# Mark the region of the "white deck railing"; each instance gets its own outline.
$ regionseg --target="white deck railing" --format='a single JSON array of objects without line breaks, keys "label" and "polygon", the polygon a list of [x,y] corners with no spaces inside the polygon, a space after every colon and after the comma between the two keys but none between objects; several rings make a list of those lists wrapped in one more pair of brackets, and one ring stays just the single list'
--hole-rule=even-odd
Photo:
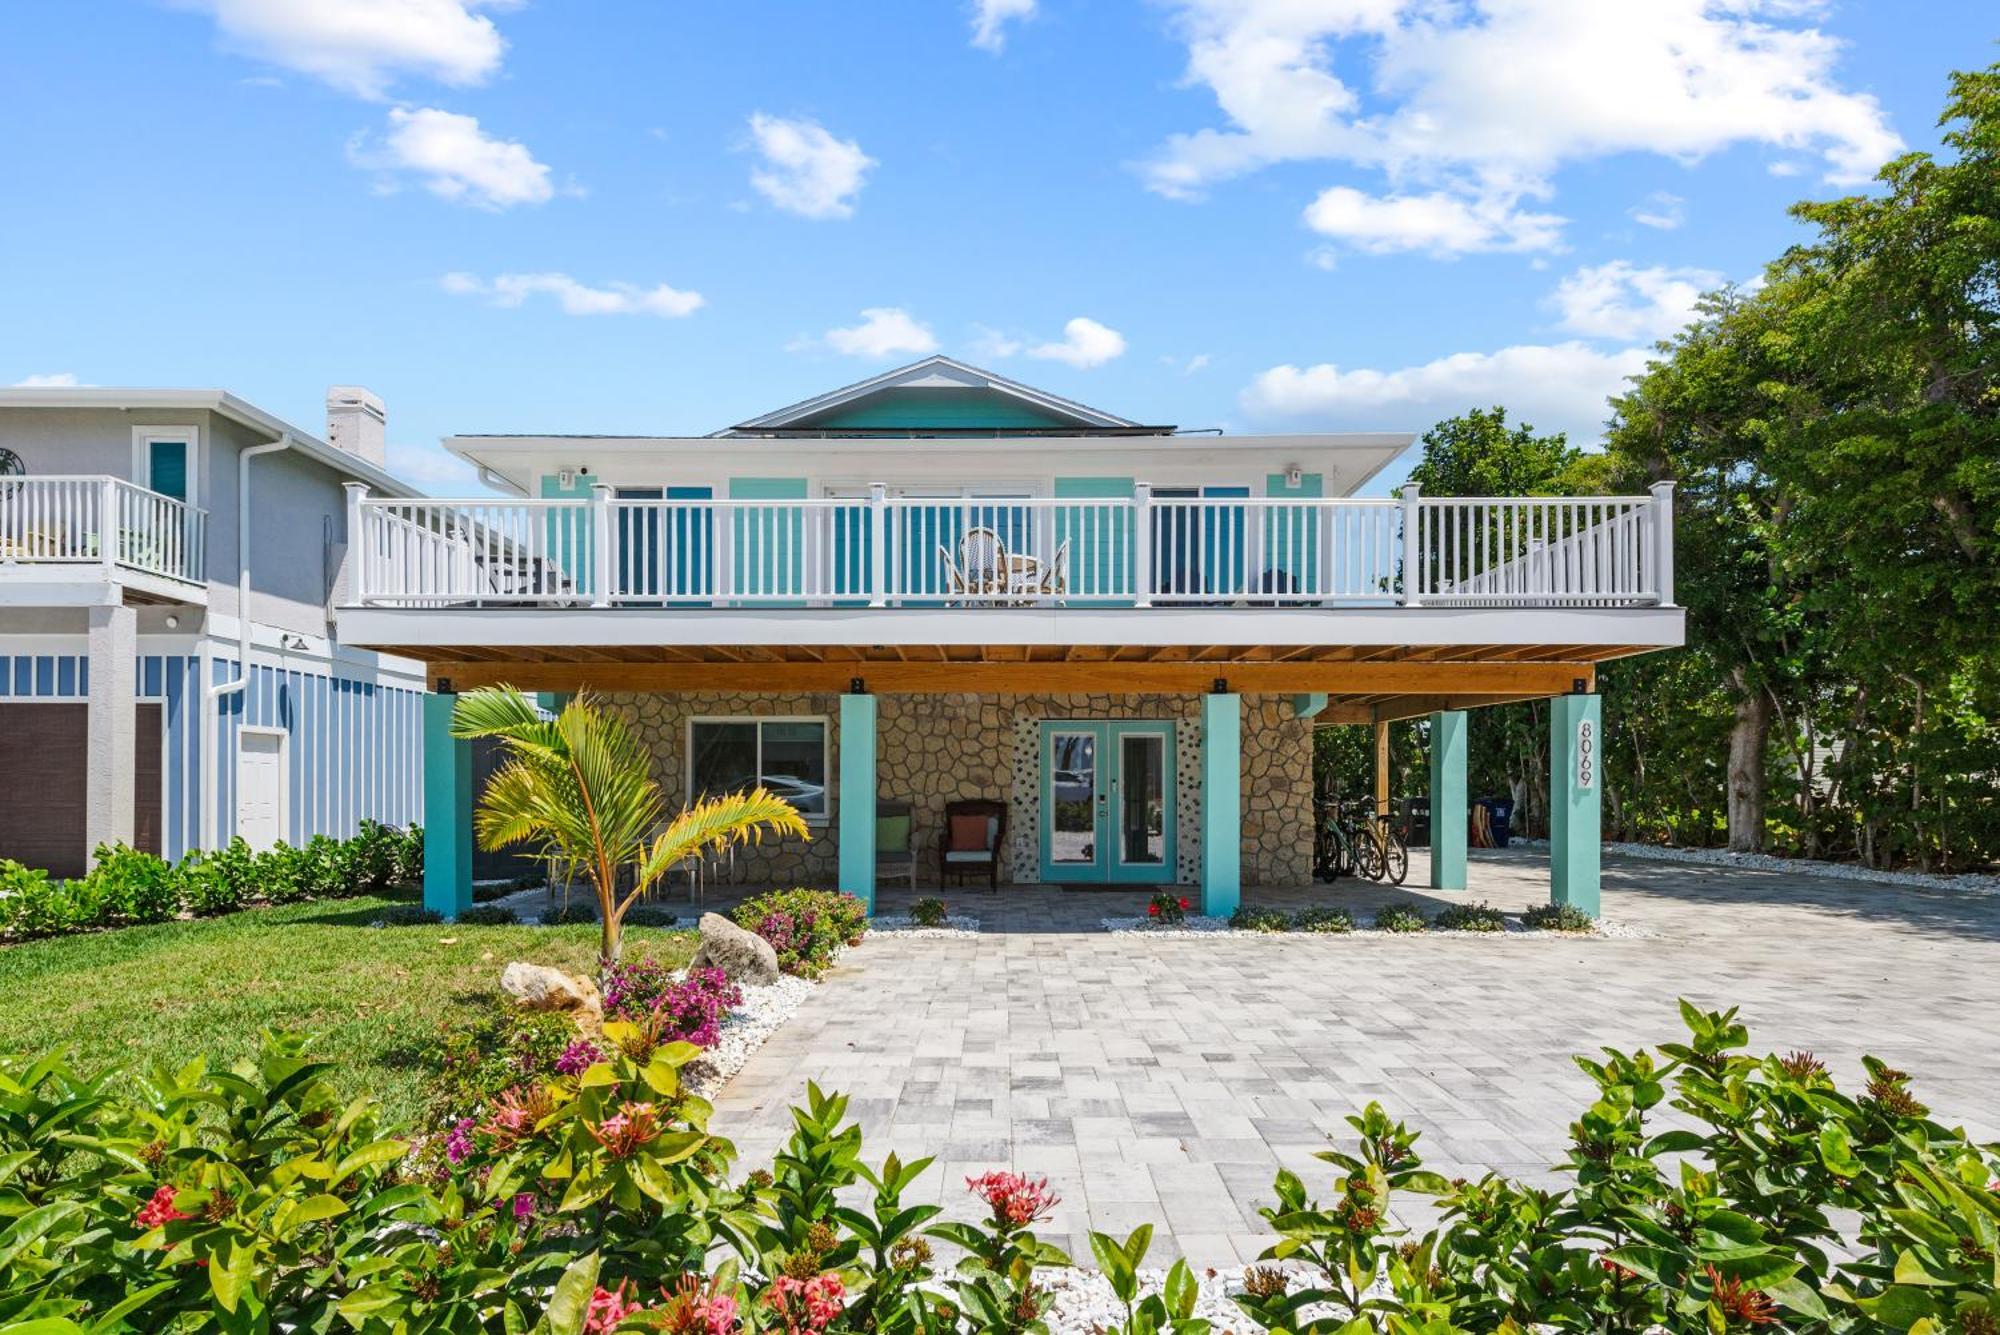
[{"label": "white deck railing", "polygon": [[121,479],[105,476],[0,477],[0,564],[58,564],[121,567],[197,584],[205,579],[206,511]]},{"label": "white deck railing", "polygon": [[1153,496],[1143,484],[1132,496],[1101,499],[892,497],[879,485],[860,497],[783,500],[631,499],[600,488],[590,500],[423,500],[354,498],[356,602],[379,606],[924,607],[1289,606],[1645,606],[1672,602],[1672,484],[1661,484],[1652,496],[1578,499],[1422,498],[1411,487],[1397,500]]}]

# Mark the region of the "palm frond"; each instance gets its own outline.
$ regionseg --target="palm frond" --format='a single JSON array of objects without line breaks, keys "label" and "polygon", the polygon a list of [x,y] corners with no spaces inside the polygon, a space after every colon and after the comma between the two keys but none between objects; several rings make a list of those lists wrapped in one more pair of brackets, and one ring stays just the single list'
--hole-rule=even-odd
[{"label": "palm frond", "polygon": [[687,858],[704,851],[721,849],[733,844],[759,843],[767,832],[810,840],[810,831],[796,808],[784,799],[760,787],[746,793],[706,799],[682,811],[659,836],[647,845],[639,860],[634,897]]}]

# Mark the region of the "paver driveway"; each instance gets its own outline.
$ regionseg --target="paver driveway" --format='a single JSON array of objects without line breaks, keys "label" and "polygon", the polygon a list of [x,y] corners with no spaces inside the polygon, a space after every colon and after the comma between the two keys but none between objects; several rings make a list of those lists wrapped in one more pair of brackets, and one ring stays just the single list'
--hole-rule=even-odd
[{"label": "paver driveway", "polygon": [[[2000,1132],[2000,901],[1816,878],[1606,859],[1605,916],[1657,933],[1645,940],[1444,937],[1151,939],[1096,930],[1105,913],[1134,913],[1142,895],[1040,891],[952,893],[954,909],[981,915],[987,929],[976,941],[873,937],[845,960],[719,1098],[715,1127],[756,1163],[783,1142],[808,1079],[851,1095],[871,1163],[890,1151],[939,1158],[918,1195],[970,1215],[963,1177],[999,1166],[1048,1175],[1066,1199],[1046,1232],[1087,1258],[1083,1230],[1156,1225],[1155,1264],[1178,1253],[1207,1266],[1251,1259],[1265,1243],[1258,1215],[1278,1166],[1292,1166],[1321,1195],[1330,1170],[1309,1157],[1371,1098],[1423,1131],[1426,1159],[1446,1173],[1494,1169],[1547,1179],[1591,1087],[1568,1058],[1604,1045],[1633,1047],[1678,1036],[1677,996],[1711,1006],[1740,1005],[1760,1050],[1810,1049],[1853,1085],[1865,1050],[1916,1074],[1917,1092],[1943,1117],[1988,1138]],[[1546,859],[1513,850],[1474,855],[1472,896],[1511,908],[1546,900]],[[1385,895],[1341,886],[1252,895],[1257,903],[1343,902],[1369,912]]]}]

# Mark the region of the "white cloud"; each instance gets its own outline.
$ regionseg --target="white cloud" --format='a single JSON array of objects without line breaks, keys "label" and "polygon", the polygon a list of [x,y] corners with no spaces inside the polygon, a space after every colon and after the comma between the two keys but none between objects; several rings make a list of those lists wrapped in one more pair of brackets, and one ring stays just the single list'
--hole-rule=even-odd
[{"label": "white cloud", "polygon": [[1063,339],[1029,346],[1025,355],[1038,359],[1059,361],[1078,369],[1088,369],[1102,365],[1122,355],[1126,349],[1126,340],[1119,332],[1087,317],[1076,317],[1065,323]]},{"label": "white cloud", "polygon": [[1441,257],[1470,252],[1543,250],[1558,246],[1563,218],[1552,214],[1524,212],[1516,207],[1518,196],[1495,195],[1484,198],[1467,198],[1441,191],[1422,194],[1374,196],[1343,185],[1324,190],[1305,211],[1305,221],[1314,231],[1372,254],[1419,250]]},{"label": "white cloud", "polygon": [[482,82],[499,68],[505,44],[491,20],[476,11],[510,8],[513,0],[182,0],[213,16],[225,43],[250,55],[313,76],[345,92],[368,98],[382,98],[398,74],[413,74],[461,87]]},{"label": "white cloud", "polygon": [[644,314],[673,319],[690,315],[705,303],[700,293],[678,290],[664,283],[648,289],[626,282],[613,282],[601,287],[591,287],[562,272],[502,273],[487,281],[469,273],[453,272],[440,279],[443,289],[456,295],[481,296],[502,307],[519,308],[534,294],[552,296],[566,315],[579,316]]},{"label": "white cloud", "polygon": [[83,384],[75,374],[70,372],[33,374],[13,383],[13,387],[30,388],[55,388],[78,387]]},{"label": "white cloud", "polygon": [[431,108],[396,108],[388,112],[388,127],[378,145],[360,137],[349,146],[349,157],[358,166],[388,172],[408,172],[419,176],[425,188],[442,198],[496,211],[517,205],[544,203],[555,194],[548,165],[538,162],[524,144],[487,135],[474,117]]},{"label": "white cloud", "polygon": [[1834,72],[1843,44],[1814,25],[1814,10],[1791,0],[1649,0],[1643,4],[1580,0],[1461,0],[1451,4],[1406,0],[1173,0],[1176,27],[1188,46],[1187,81],[1214,93],[1223,124],[1171,137],[1142,169],[1150,188],[1173,197],[1196,197],[1215,182],[1282,161],[1332,160],[1382,172],[1396,195],[1449,190],[1473,202],[1544,196],[1558,167],[1630,151],[1652,153],[1687,162],[1741,143],[1794,155],[1818,153],[1830,180],[1849,183],[1867,177],[1901,145],[1876,97],[1843,89]]},{"label": "white cloud", "polygon": [[1009,22],[1026,20],[1034,15],[1037,9],[1037,0],[974,0],[973,30],[972,41],[976,47],[996,53],[1004,49],[1006,36],[1005,27]]},{"label": "white cloud", "polygon": [[1567,431],[1576,442],[1595,441],[1608,414],[1605,399],[1624,390],[1627,378],[1643,370],[1650,352],[1641,346],[1605,352],[1579,341],[1550,345],[1517,345],[1489,353],[1456,353],[1424,364],[1390,370],[1364,368],[1344,369],[1329,362],[1306,367],[1282,365],[1263,372],[1240,394],[1242,407],[1253,418],[1333,429],[1393,429],[1422,431],[1441,419],[1473,408],[1504,404],[1517,420],[1526,420],[1542,431]]},{"label": "white cloud", "polygon": [[1624,341],[1656,341],[1674,334],[1693,318],[1699,296],[1722,285],[1724,274],[1701,268],[1638,267],[1623,259],[1581,268],[1563,279],[1548,300],[1560,312],[1563,328],[1587,336]]},{"label": "white cloud", "polygon": [[1662,230],[1675,230],[1685,223],[1685,200],[1679,196],[1665,191],[1658,191],[1648,196],[1646,200],[1628,211],[1631,218],[1641,225]]},{"label": "white cloud", "polygon": [[1160,363],[1174,370],[1184,376],[1191,376],[1207,368],[1211,363],[1211,356],[1205,352],[1184,358],[1168,355],[1160,357]]},{"label": "white cloud", "polygon": [[930,328],[901,308],[878,307],[863,309],[861,322],[855,326],[830,328],[821,340],[828,348],[845,355],[877,359],[899,355],[923,356],[937,351],[938,344]]},{"label": "white cloud", "polygon": [[852,140],[838,139],[813,120],[775,118],[759,111],[750,117],[750,128],[763,163],[752,171],[751,182],[755,189],[779,208],[812,219],[841,219],[850,217],[868,171],[877,164]]}]

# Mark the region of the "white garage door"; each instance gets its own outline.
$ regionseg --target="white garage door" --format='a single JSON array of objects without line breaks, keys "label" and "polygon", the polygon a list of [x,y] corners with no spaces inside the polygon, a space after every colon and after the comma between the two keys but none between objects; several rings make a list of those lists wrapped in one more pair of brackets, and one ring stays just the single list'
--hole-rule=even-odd
[{"label": "white garage door", "polygon": [[279,732],[244,729],[239,735],[237,774],[237,833],[254,849],[262,850],[278,844],[284,837],[287,808],[287,771],[285,763],[285,735]]}]

